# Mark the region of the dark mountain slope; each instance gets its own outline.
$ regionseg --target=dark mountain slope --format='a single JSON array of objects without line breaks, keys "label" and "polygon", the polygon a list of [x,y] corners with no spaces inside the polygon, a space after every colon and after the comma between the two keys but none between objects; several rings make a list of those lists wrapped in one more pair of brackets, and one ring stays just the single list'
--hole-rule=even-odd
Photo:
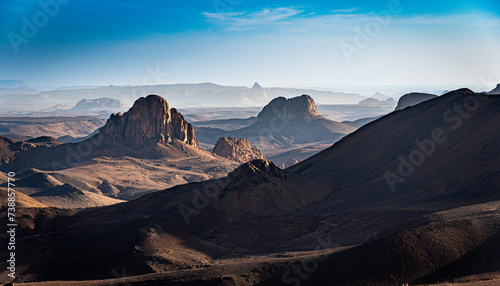
[{"label": "dark mountain slope", "polygon": [[497,125],[500,120],[500,97],[478,94],[463,88],[414,107],[392,113],[376,121],[366,125],[326,150],[288,169],[290,171],[309,176],[321,177],[329,181],[335,191],[330,200],[324,203],[324,207],[359,204],[372,207],[396,203],[409,206],[432,204],[449,204],[479,202],[500,198],[497,190],[500,185],[500,145],[500,130]]}]

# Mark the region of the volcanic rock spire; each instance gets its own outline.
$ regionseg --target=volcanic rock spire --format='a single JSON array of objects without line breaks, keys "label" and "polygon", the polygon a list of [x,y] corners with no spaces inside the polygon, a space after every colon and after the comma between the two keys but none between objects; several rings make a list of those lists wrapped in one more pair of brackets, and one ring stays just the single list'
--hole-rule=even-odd
[{"label": "volcanic rock spire", "polygon": [[140,98],[135,102],[131,109],[122,115],[120,113],[111,115],[104,127],[100,128],[100,133],[117,142],[125,145],[134,149],[138,149],[148,144],[155,143],[166,144],[176,139],[198,148],[198,143],[195,136],[193,128],[175,108],[170,108],[166,100],[158,95],[148,95],[150,96]]}]

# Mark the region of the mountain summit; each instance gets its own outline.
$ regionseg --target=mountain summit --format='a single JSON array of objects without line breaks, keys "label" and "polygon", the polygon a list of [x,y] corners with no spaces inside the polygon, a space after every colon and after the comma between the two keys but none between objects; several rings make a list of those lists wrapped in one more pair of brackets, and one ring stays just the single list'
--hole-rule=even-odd
[{"label": "mountain summit", "polygon": [[148,95],[150,96],[140,98],[136,101],[130,110],[122,115],[120,113],[111,115],[104,127],[98,131],[110,139],[135,149],[138,149],[148,144],[153,143],[167,144],[175,139],[198,148],[198,143],[195,136],[193,128],[175,108],[170,108],[166,100],[158,95]]},{"label": "mountain summit", "polygon": [[252,88],[252,90],[261,90],[263,89],[261,85],[256,82],[255,82]]},{"label": "mountain summit", "polygon": [[288,120],[298,119],[302,120],[306,119],[307,120],[319,118],[319,116],[314,100],[308,95],[302,95],[302,96],[289,99],[283,97],[279,97],[274,99],[267,105],[264,108],[258,115],[258,121],[270,121],[279,116],[279,113],[286,114]]}]

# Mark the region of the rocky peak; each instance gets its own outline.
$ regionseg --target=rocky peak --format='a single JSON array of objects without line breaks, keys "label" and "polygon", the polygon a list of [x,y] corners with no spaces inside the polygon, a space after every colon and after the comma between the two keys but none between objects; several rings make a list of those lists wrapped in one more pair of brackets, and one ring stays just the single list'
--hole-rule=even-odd
[{"label": "rocky peak", "polygon": [[303,95],[298,97],[287,99],[283,97],[279,97],[274,99],[267,105],[263,109],[258,115],[258,121],[270,121],[277,117],[284,117],[288,120],[299,119],[311,119],[317,117],[319,117],[314,100],[308,95]]},{"label": "rocky peak", "polygon": [[262,90],[263,89],[262,86],[261,86],[256,82],[255,82],[252,88],[252,90]]},{"label": "rocky peak", "polygon": [[286,180],[286,173],[275,165],[270,161],[261,159],[257,159],[246,163],[242,165],[229,174],[229,178],[239,180],[239,179],[244,180],[250,179],[250,181],[254,181],[254,179],[269,177],[270,178],[277,178],[282,180]]},{"label": "rocky peak", "polygon": [[238,139],[230,137],[221,137],[216,143],[212,152],[217,155],[235,161],[239,163],[245,163],[257,159],[265,159],[264,155],[257,147],[252,147],[249,141],[245,139]]},{"label": "rocky peak", "polygon": [[158,95],[148,95],[150,96],[140,98],[136,101],[130,110],[123,114],[112,114],[105,125],[98,131],[110,139],[135,149],[138,149],[148,144],[155,143],[166,144],[176,139],[198,148],[198,143],[195,136],[193,128],[175,108],[170,108],[166,100]]}]

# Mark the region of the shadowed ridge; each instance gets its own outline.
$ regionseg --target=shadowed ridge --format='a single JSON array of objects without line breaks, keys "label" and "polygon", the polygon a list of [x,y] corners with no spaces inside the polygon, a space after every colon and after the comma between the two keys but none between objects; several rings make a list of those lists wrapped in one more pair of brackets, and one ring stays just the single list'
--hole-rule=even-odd
[{"label": "shadowed ridge", "polygon": [[63,144],[62,142],[55,138],[50,136],[43,136],[35,138],[26,141],[24,142],[35,143],[46,143],[54,145],[58,145]]},{"label": "shadowed ridge", "polygon": [[238,178],[248,178],[255,174],[263,175],[271,177],[278,178],[285,180],[286,178],[285,172],[276,166],[273,162],[263,159],[258,159],[246,163],[242,165],[229,174],[228,176],[233,179]]},{"label": "shadowed ridge", "polygon": [[[468,89],[459,89],[407,109],[392,113],[366,125],[320,153],[286,170],[290,172],[327,179],[331,184],[345,191],[342,195],[343,205],[386,204],[427,204],[438,205],[438,201],[473,203],[499,198],[498,194],[485,186],[499,180],[498,174],[500,151],[496,143],[500,135],[496,126],[500,115],[499,97],[475,93]],[[341,201],[337,198],[337,202],[330,201],[331,207]]]}]

